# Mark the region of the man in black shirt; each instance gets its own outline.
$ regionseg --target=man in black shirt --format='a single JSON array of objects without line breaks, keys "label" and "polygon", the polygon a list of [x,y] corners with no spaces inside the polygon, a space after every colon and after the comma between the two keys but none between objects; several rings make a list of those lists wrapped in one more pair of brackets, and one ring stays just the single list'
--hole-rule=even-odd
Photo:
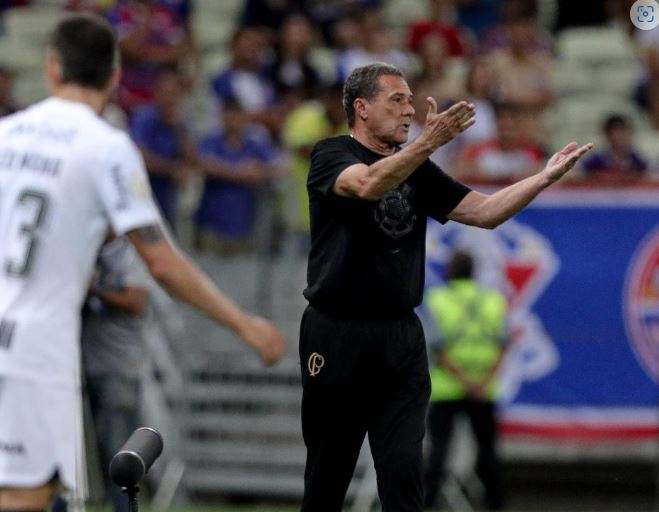
[{"label": "man in black shirt", "polygon": [[474,123],[474,106],[463,101],[438,114],[435,99],[428,98],[429,108],[423,132],[404,149],[413,113],[411,92],[399,69],[385,64],[372,64],[355,69],[344,83],[344,103],[351,135],[321,140],[313,150],[308,181],[312,243],[308,267],[308,285],[303,294],[310,301],[302,319],[300,341],[303,386],[302,425],[307,454],[302,512],[340,512],[363,441],[367,432],[377,473],[378,489],[383,512],[418,512],[423,510],[422,466],[422,444],[430,388],[424,335],[413,309],[421,303],[424,279],[426,222],[429,215],[443,224],[449,220],[492,229],[522,209],[545,188],[562,177],[591,146],[571,143],[549,160],[544,171],[490,195],[479,193],[452,179],[428,159],[432,153]]}]

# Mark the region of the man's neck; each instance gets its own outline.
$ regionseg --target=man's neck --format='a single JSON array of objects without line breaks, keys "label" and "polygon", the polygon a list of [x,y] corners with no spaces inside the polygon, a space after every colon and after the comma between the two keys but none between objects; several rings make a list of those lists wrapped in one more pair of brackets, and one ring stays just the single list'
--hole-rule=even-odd
[{"label": "man's neck", "polygon": [[370,133],[365,130],[354,127],[351,129],[350,136],[352,137],[364,146],[376,153],[387,156],[391,155],[395,153],[396,147],[391,145],[376,138]]},{"label": "man's neck", "polygon": [[106,104],[107,100],[104,92],[84,87],[74,84],[63,84],[52,91],[52,96],[61,99],[69,101],[81,103],[90,107],[95,112],[100,115]]}]

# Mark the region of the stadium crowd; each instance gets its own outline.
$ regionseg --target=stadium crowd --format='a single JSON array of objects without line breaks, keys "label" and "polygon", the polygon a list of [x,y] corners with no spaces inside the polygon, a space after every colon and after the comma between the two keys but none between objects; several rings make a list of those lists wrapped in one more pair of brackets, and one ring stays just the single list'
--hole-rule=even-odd
[{"label": "stadium crowd", "polygon": [[[67,0],[62,7],[71,11],[92,10],[107,16],[119,34],[123,63],[122,81],[113,102],[105,116],[128,131],[145,156],[154,196],[175,233],[181,195],[192,185],[197,188],[193,218],[195,247],[231,254],[254,250],[254,228],[260,203],[270,197],[274,216],[293,211],[287,222],[305,247],[308,228],[306,177],[311,147],[322,137],[347,131],[340,102],[340,84],[355,67],[374,61],[392,63],[405,71],[416,99],[416,119],[410,131],[410,140],[418,134],[427,110],[425,98],[433,95],[441,108],[466,98],[477,106],[477,124],[433,155],[432,159],[456,178],[472,183],[505,183],[537,172],[547,156],[553,152],[550,118],[560,93],[555,71],[561,57],[555,45],[561,30],[577,26],[616,26],[626,33],[637,50],[641,72],[626,93],[640,115],[632,119],[612,103],[609,111],[585,136],[602,133],[601,142],[568,182],[625,185],[658,177],[659,162],[635,146],[634,129],[659,130],[658,76],[659,58],[657,31],[636,31],[628,20],[629,0],[610,0],[591,10],[557,0],[427,0],[427,17],[409,23],[399,39],[385,22],[384,0],[288,1],[246,0],[226,47],[225,63],[208,73],[195,35],[195,0]],[[0,64],[0,116],[20,108],[12,96],[13,70]],[[205,124],[185,108],[198,90],[208,90],[206,113],[213,121]],[[551,3],[555,14],[552,26],[541,23],[543,6]],[[322,48],[330,57],[321,70],[312,50]],[[3,1],[0,9],[31,4],[28,0]],[[282,219],[275,219],[272,226],[282,226]],[[635,126],[640,118],[646,126]]]}]

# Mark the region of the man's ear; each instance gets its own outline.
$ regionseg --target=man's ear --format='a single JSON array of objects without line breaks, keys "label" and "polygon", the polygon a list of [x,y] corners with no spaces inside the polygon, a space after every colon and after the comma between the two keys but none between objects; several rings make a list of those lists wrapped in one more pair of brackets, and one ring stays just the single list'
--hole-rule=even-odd
[{"label": "man's ear", "polygon": [[358,116],[364,122],[368,117],[366,102],[363,98],[356,98],[353,104],[357,118]]},{"label": "man's ear", "polygon": [[46,79],[50,88],[54,88],[61,84],[62,78],[62,69],[60,61],[58,56],[56,52],[51,49],[49,49],[46,54],[46,66],[45,64]]},{"label": "man's ear", "polygon": [[112,72],[112,73],[109,84],[109,88],[110,92],[114,91],[118,86],[121,78],[121,68],[119,67],[115,67]]}]

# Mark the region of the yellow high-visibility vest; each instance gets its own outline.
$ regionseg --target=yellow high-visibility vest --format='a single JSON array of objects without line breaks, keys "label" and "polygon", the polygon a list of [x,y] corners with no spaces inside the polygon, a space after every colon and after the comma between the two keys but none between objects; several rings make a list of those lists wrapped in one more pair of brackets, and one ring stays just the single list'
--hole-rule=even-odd
[{"label": "yellow high-visibility vest", "polygon": [[[436,323],[442,342],[442,349],[447,358],[467,374],[477,379],[484,377],[497,362],[504,347],[507,306],[505,298],[499,292],[480,288],[472,279],[456,279],[450,281],[447,285],[430,289],[426,295],[426,305]],[[432,387],[431,401],[462,399],[466,394],[462,384],[447,371],[436,364],[430,370]],[[495,379],[493,379],[488,389],[488,395],[492,400],[497,394]]]}]

